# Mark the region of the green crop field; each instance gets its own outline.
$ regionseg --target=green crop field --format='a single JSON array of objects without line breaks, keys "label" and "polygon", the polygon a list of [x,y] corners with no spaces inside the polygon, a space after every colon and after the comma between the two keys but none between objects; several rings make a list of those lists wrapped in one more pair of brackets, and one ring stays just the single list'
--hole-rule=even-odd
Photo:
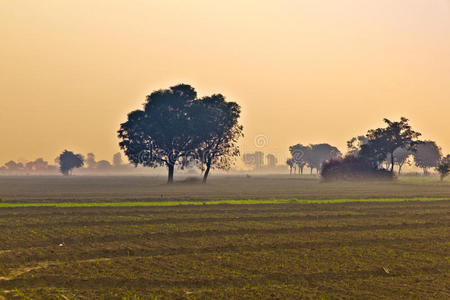
[{"label": "green crop field", "polygon": [[316,179],[281,176],[263,176],[249,178],[231,177],[215,178],[206,186],[180,182],[170,187],[163,185],[163,178],[129,177],[68,178],[44,177],[0,177],[0,275],[0,299],[270,299],[380,299],[450,299],[450,182],[402,178],[393,183],[322,183]]}]

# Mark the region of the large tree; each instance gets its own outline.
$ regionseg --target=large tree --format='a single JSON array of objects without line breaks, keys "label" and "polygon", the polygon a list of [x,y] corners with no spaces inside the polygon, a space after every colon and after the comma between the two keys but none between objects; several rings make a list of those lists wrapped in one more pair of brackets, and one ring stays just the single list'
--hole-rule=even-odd
[{"label": "large tree", "polygon": [[393,122],[388,119],[384,119],[384,122],[388,125],[384,128],[381,128],[369,130],[366,136],[368,140],[367,143],[361,145],[361,150],[359,151],[359,155],[368,160],[375,166],[378,167],[390,154],[390,171],[393,172],[395,162],[394,157],[394,151],[399,148],[402,148],[409,151],[413,150],[415,146],[419,143],[418,138],[421,134],[412,130],[406,118],[402,117],[400,121]]},{"label": "large tree", "polygon": [[80,154],[74,154],[73,152],[66,150],[64,150],[62,154],[59,157],[60,170],[62,174],[66,176],[70,175],[73,169],[82,167],[84,164],[84,159],[82,155]]},{"label": "large tree", "polygon": [[195,89],[189,85],[181,84],[162,90],[156,91],[148,95],[143,110],[136,110],[128,114],[128,120],[121,124],[118,135],[121,140],[119,144],[130,161],[137,166],[139,164],[150,167],[156,167],[165,165],[168,169],[168,184],[173,182],[174,169],[177,164],[183,164],[183,157],[199,145],[196,144],[194,123],[191,118],[192,107],[197,96]]},{"label": "large tree", "polygon": [[204,177],[204,183],[212,166],[226,168],[230,166],[231,158],[238,155],[237,138],[242,135],[242,128],[237,122],[240,112],[240,108],[235,102],[227,102],[222,95],[215,95],[201,99],[197,99],[197,94],[194,88],[188,85],[181,84],[164,90],[155,91],[148,96],[143,110],[137,110],[130,113],[127,121],[121,124],[118,135],[121,140],[120,147],[124,150],[125,154],[132,163],[150,167],[166,166],[168,170],[168,183],[172,183],[175,166],[183,167],[195,161],[206,166]]},{"label": "large tree", "polygon": [[196,102],[192,110],[193,122],[195,122],[196,132],[195,138],[198,145],[197,154],[197,159],[201,168],[204,172],[203,179],[203,183],[206,183],[211,168],[228,169],[231,167],[234,158],[239,155],[238,139],[243,135],[243,128],[238,121],[241,110],[239,105],[234,102],[227,102],[224,96],[220,94],[205,97]]},{"label": "large tree", "polygon": [[434,141],[424,141],[416,146],[416,149],[413,154],[416,166],[421,168],[424,170],[424,174],[428,174],[428,168],[432,168],[437,166],[441,159],[441,150]]}]

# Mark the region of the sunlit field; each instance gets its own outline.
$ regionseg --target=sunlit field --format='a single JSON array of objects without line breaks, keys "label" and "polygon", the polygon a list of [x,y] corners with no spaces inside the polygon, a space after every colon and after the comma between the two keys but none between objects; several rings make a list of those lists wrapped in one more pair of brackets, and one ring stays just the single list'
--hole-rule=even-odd
[{"label": "sunlit field", "polygon": [[436,178],[401,178],[394,182],[323,183],[314,177],[282,176],[239,176],[235,177],[213,177],[208,185],[196,184],[182,178],[172,186],[164,185],[164,178],[142,177],[2,177],[0,181],[0,278],[0,298],[11,299],[150,299],[160,298],[206,299],[387,298],[445,299],[450,297],[448,272],[450,247],[450,181],[441,182]]}]

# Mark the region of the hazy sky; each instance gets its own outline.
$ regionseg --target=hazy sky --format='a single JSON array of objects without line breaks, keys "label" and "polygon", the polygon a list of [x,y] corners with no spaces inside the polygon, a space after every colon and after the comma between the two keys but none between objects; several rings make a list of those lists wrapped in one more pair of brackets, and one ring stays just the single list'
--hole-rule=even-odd
[{"label": "hazy sky", "polygon": [[295,143],[329,142],[343,150],[348,139],[382,124],[382,118],[409,117],[415,129],[423,133],[425,138],[436,140],[446,153],[450,151],[450,19],[449,0],[178,0],[75,1],[59,0],[0,0],[0,128],[3,140],[0,150],[0,165],[9,160],[44,158],[51,160],[65,148],[81,153],[94,152],[99,159],[108,159],[119,150],[116,132],[129,111],[139,108],[151,91],[183,82],[194,85],[200,96],[219,92],[242,105],[246,138],[242,142],[243,151],[255,151],[254,136],[265,135],[269,144],[260,150],[285,155],[288,146]]}]

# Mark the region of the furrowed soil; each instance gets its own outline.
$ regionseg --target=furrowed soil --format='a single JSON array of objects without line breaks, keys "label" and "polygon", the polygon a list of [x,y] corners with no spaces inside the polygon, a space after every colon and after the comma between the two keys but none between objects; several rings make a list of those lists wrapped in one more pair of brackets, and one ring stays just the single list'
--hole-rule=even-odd
[{"label": "furrowed soil", "polygon": [[450,299],[450,256],[450,200],[431,202],[305,204],[249,205],[217,205],[165,207],[5,208],[0,209],[0,295],[7,299],[138,299],[168,298],[187,299],[223,299],[382,298]]},{"label": "furrowed soil", "polygon": [[180,182],[170,187],[164,184],[164,178],[132,177],[0,177],[0,195],[4,203],[79,203],[139,201],[197,201],[284,198],[311,199],[363,199],[396,198],[400,200],[418,198],[442,198],[438,201],[366,202],[315,204],[285,203],[281,204],[146,206],[109,207],[0,207],[0,299],[298,299],[302,298],[349,299],[450,299],[450,182],[439,183],[437,179],[401,178],[395,182],[337,183],[325,184],[314,178],[279,176],[259,177],[216,177],[206,186]]}]

